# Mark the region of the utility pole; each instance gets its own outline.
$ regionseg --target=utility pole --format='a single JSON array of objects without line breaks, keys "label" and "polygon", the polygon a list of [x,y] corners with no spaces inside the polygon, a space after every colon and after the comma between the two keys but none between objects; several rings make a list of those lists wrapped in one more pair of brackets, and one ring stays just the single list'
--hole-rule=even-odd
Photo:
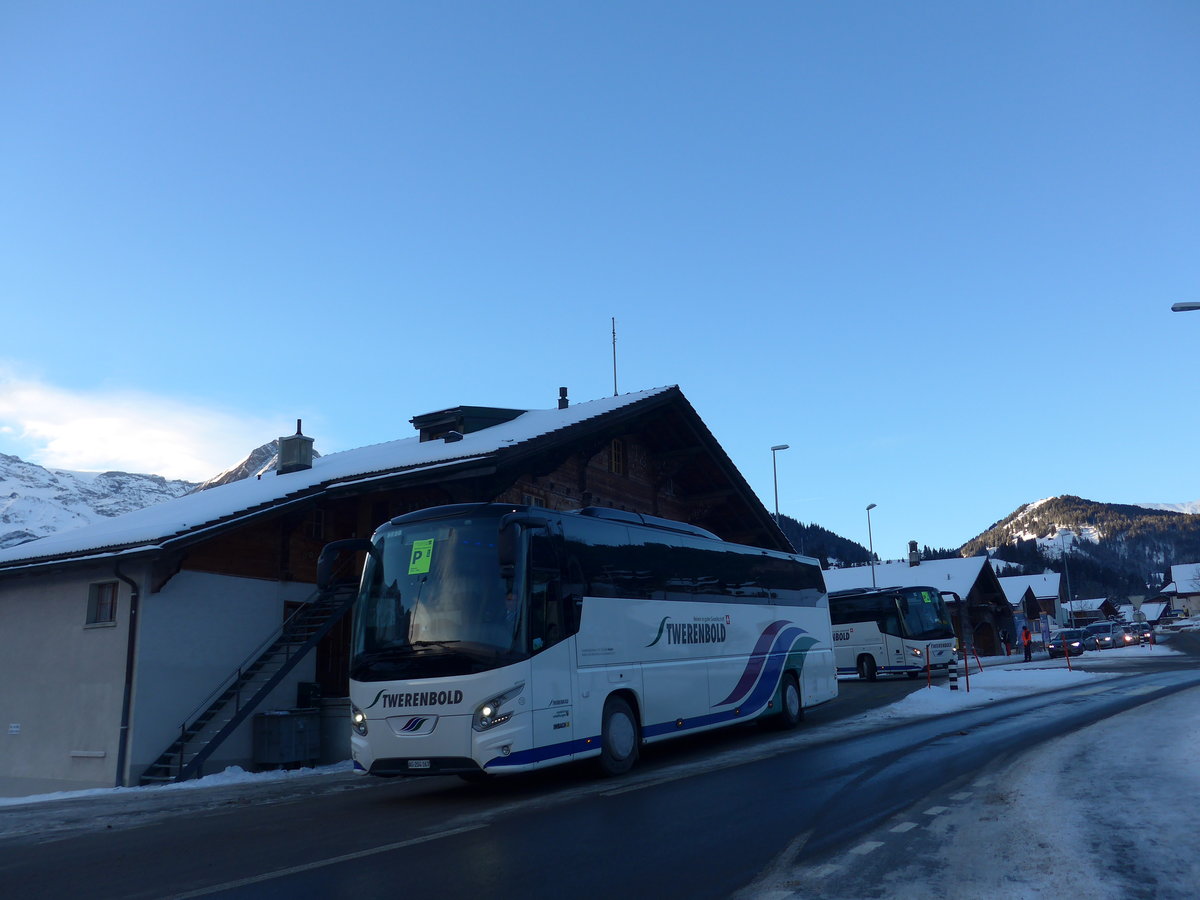
[{"label": "utility pole", "polygon": [[615,324],[615,317],[612,317],[612,344],[613,366],[613,373],[614,397],[618,395],[617,376],[617,364],[616,341],[617,343]]}]

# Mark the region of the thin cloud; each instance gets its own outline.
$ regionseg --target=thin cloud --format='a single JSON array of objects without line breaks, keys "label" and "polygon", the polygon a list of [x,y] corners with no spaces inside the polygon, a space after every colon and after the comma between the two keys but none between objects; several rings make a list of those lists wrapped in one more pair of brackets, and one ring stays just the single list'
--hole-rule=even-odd
[{"label": "thin cloud", "polygon": [[274,420],[245,417],[139,391],[72,391],[0,372],[0,434],[8,445],[21,445],[10,452],[46,467],[85,471],[129,471],[200,482],[231,466],[256,447],[289,430]]}]

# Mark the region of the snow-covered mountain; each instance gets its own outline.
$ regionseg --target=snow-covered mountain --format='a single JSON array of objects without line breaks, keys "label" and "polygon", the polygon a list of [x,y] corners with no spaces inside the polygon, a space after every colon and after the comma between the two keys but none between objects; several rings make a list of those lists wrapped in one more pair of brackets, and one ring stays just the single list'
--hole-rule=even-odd
[{"label": "snow-covered mountain", "polygon": [[[238,464],[205,481],[196,487],[196,490],[203,490],[247,478],[256,477],[275,470],[278,464],[279,450],[279,440],[273,440],[254,450]],[[319,458],[320,454],[314,450],[313,458]]]},{"label": "snow-covered mountain", "polygon": [[1069,495],[1027,503],[962,547],[963,556],[984,553],[1023,565],[1027,571],[1039,571],[1048,566],[1061,571],[1064,552],[1068,557],[1075,594],[1098,596],[1130,596],[1159,588],[1170,566],[1200,560],[1200,516],[1179,511],[1191,504],[1159,508],[1136,505],[1101,503]]},{"label": "snow-covered mountain", "polygon": [[178,480],[167,480],[161,476],[115,472],[94,473],[49,469],[13,456],[0,454],[0,549],[69,529],[79,527],[185,494],[196,487],[194,483]]},{"label": "snow-covered mountain", "polygon": [[0,454],[0,550],[61,531],[83,526],[189,493],[273,471],[278,461],[278,441],[271,441],[253,451],[238,464],[199,484],[180,480],[168,480],[161,476],[120,472],[95,473],[48,469],[15,456]]},{"label": "snow-covered mountain", "polygon": [[1200,500],[1183,503],[1139,503],[1138,506],[1146,509],[1161,510],[1184,513],[1193,515],[1200,514]]}]

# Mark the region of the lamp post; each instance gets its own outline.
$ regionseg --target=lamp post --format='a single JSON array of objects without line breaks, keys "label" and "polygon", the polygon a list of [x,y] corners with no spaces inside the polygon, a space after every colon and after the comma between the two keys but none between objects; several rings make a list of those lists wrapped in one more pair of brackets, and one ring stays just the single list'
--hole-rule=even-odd
[{"label": "lamp post", "polygon": [[1200,302],[1185,301],[1173,304],[1171,308],[1173,312],[1178,312],[1195,311],[1200,310]]},{"label": "lamp post", "polygon": [[869,549],[872,580],[872,587],[876,588],[875,568],[873,546],[873,538],[871,530],[871,522],[870,511],[875,508],[878,504],[872,503],[866,507],[868,525],[869,543]]},{"label": "lamp post", "polygon": [[789,445],[785,444],[771,446],[773,471],[775,520],[778,526],[779,520],[779,507],[778,494],[777,476],[776,455],[777,452],[789,449]]},{"label": "lamp post", "polygon": [[1068,607],[1070,627],[1074,628],[1075,624],[1074,606],[1071,592],[1067,559],[1067,549],[1064,536],[1060,531],[1060,543],[1062,550],[1063,573],[1066,583],[1066,589],[1068,600]]}]

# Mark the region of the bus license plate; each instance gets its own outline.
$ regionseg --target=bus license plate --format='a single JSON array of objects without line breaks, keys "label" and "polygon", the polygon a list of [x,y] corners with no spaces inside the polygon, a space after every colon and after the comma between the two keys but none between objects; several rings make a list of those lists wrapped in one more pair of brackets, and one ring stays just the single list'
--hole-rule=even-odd
[{"label": "bus license plate", "polygon": [[409,769],[427,769],[431,768],[431,761],[428,759],[409,759],[407,765]]}]

